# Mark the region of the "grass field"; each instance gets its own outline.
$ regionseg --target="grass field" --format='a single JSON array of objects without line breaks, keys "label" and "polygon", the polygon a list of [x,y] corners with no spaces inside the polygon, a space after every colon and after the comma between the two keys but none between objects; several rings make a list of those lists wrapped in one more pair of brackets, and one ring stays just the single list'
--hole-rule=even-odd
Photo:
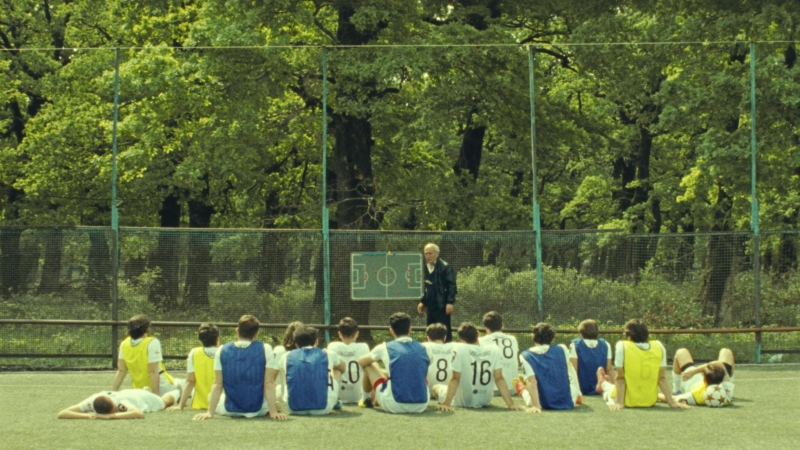
[{"label": "grass field", "polygon": [[735,372],[735,406],[717,409],[698,407],[686,411],[672,410],[661,404],[653,408],[610,412],[599,397],[587,397],[585,404],[572,411],[548,412],[538,415],[507,411],[496,397],[492,407],[479,410],[457,410],[453,413],[437,412],[433,403],[422,415],[388,415],[379,409],[369,410],[350,405],[326,417],[290,417],[285,423],[264,419],[235,419],[220,417],[204,422],[191,421],[194,411],[151,413],[143,420],[118,421],[56,420],[58,411],[110,386],[113,372],[42,372],[0,373],[0,448],[10,449],[27,448],[193,448],[200,449],[247,448],[339,448],[422,449],[427,448],[494,449],[542,447],[557,448],[684,448],[695,446],[710,448],[792,448],[800,441],[798,414],[800,410],[800,365],[786,364],[765,366],[739,365]]}]

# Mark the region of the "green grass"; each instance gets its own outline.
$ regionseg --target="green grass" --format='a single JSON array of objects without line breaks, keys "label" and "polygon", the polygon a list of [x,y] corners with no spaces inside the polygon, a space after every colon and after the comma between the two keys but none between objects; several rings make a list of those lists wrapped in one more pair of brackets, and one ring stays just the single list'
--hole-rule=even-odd
[{"label": "green grass", "polygon": [[3,448],[157,448],[221,449],[226,448],[396,448],[400,449],[445,448],[600,448],[678,448],[697,445],[719,448],[792,448],[798,437],[796,412],[800,403],[800,366],[783,364],[771,366],[737,366],[735,373],[735,406],[718,409],[699,407],[685,411],[671,410],[662,404],[652,408],[609,412],[599,397],[588,397],[584,405],[574,410],[533,415],[505,410],[497,397],[490,408],[441,413],[432,405],[421,415],[389,415],[379,409],[369,410],[348,406],[326,417],[290,417],[285,423],[264,419],[234,419],[218,417],[206,422],[192,422],[193,411],[151,413],[145,420],[115,421],[56,420],[58,410],[76,403],[91,394],[109,387],[113,376],[112,372],[46,372],[0,373],[0,425]]}]

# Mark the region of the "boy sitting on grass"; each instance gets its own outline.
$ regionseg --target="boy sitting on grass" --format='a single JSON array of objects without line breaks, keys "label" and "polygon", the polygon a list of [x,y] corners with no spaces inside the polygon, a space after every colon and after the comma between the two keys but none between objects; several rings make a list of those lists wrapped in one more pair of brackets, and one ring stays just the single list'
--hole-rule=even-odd
[{"label": "boy sitting on grass", "polygon": [[208,399],[214,380],[214,359],[219,346],[219,331],[215,325],[210,323],[201,323],[198,332],[198,338],[203,345],[202,347],[196,347],[191,350],[187,358],[187,377],[180,400],[179,404],[168,408],[171,411],[183,409],[191,399],[191,408],[201,410],[208,409]]},{"label": "boy sitting on grass", "polygon": [[118,364],[118,369],[112,384],[111,391],[118,391],[128,372],[130,372],[134,389],[148,388],[159,397],[162,392],[169,392],[175,389],[180,389],[184,380],[176,380],[166,372],[163,360],[161,344],[159,340],[149,335],[151,321],[144,315],[136,315],[131,318],[128,323],[129,336],[123,340],[119,347]]},{"label": "boy sitting on grass", "polygon": [[338,334],[340,341],[330,342],[327,348],[329,353],[336,354],[341,359],[345,366],[345,370],[341,378],[341,387],[338,398],[341,403],[358,403],[368,398],[364,395],[362,378],[364,374],[358,362],[359,358],[369,353],[369,346],[365,343],[356,342],[359,336],[358,323],[353,319],[349,317],[342,318],[338,325]]},{"label": "boy sitting on grass", "polygon": [[581,322],[578,328],[580,338],[573,339],[570,345],[570,361],[577,374],[579,384],[582,395],[597,395],[596,386],[596,375],[598,368],[604,368],[613,384],[612,352],[609,344],[603,339],[598,338],[599,332],[596,320],[588,319]]},{"label": "boy sitting on grass", "polygon": [[291,414],[316,415],[322,415],[329,414],[338,402],[340,381],[346,365],[341,361],[337,354],[318,348],[318,342],[317,329],[309,326],[303,326],[294,331],[294,340],[296,348],[283,355],[279,363],[281,374],[285,375],[286,383],[283,400]]}]

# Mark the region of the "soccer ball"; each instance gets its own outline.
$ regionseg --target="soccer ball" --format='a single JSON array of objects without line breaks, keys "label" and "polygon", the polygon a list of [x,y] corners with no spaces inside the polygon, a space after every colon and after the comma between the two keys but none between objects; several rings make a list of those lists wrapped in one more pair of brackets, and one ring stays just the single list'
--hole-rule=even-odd
[{"label": "soccer ball", "polygon": [[725,389],[719,384],[714,384],[707,387],[704,393],[705,404],[710,407],[720,407],[724,406],[727,397]]}]

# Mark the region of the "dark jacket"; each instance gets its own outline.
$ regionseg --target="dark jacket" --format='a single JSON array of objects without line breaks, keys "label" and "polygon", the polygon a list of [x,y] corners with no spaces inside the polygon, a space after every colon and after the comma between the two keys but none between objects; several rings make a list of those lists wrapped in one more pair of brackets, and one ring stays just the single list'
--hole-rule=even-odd
[{"label": "dark jacket", "polygon": [[[424,268],[425,274],[425,280],[432,283],[425,283],[425,291],[421,300],[426,307],[444,309],[446,304],[454,304],[457,291],[455,274],[450,266],[443,259],[438,259],[434,265],[434,272],[429,274],[426,267]],[[428,304],[427,297],[428,289],[435,289],[436,295],[436,305]]]}]

